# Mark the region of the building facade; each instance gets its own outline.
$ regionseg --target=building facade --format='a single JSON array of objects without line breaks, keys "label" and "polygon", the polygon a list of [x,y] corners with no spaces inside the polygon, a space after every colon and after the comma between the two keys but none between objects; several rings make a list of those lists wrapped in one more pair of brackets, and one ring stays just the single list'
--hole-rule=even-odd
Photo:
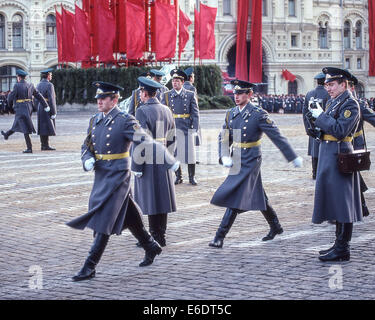
[{"label": "building facade", "polygon": [[[375,96],[375,77],[368,77],[369,46],[368,31],[368,15],[367,0],[263,0],[262,44],[263,48],[263,82],[267,83],[268,94],[305,93],[314,87],[313,77],[325,66],[334,66],[348,69],[356,75],[359,80],[358,91],[366,97]],[[70,11],[74,11],[75,0],[21,0],[13,1],[1,0],[0,5],[0,91],[11,89],[16,80],[15,73],[17,67],[28,71],[33,82],[38,83],[40,70],[58,65],[57,52],[55,6],[62,4]],[[196,63],[215,63],[231,76],[235,75],[237,6],[237,0],[202,0],[204,4],[218,8],[215,32],[216,36],[216,60],[204,60]],[[194,64],[193,29],[193,23],[190,27],[191,37],[181,58],[180,64]],[[180,8],[194,21],[194,7],[199,0],[179,0]],[[286,68],[296,76],[296,81],[292,82],[284,80],[281,73]],[[250,18],[247,38],[250,47]],[[75,2],[80,6],[80,1]]]}]

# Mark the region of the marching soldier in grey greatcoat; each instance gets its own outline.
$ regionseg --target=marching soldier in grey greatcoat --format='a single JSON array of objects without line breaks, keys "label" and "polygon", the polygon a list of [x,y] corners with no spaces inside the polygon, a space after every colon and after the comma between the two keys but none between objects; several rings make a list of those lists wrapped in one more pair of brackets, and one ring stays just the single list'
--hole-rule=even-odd
[{"label": "marching soldier in grey greatcoat", "polygon": [[41,104],[44,109],[48,111],[49,106],[39,91],[35,89],[34,84],[25,82],[25,79],[28,73],[18,68],[16,72],[17,76],[17,82],[14,86],[13,91],[8,96],[8,100],[9,106],[14,108],[15,114],[15,118],[11,129],[6,132],[0,131],[6,141],[14,132],[20,132],[24,134],[27,149],[22,152],[24,153],[32,153],[32,143],[29,135],[36,132],[32,121],[31,116],[33,109],[32,102],[32,97],[35,97]]},{"label": "marching soldier in grey greatcoat", "polygon": [[156,69],[150,69],[150,73],[151,79],[160,84],[160,86],[157,90],[156,93],[156,97],[159,101],[159,103],[162,99],[165,92],[169,91],[169,89],[165,86],[161,84],[162,77],[166,74],[161,71]]},{"label": "marching soldier in grey greatcoat", "polygon": [[[350,89],[354,98],[356,98],[359,104],[360,110],[361,115],[359,124],[357,129],[354,135],[353,145],[355,150],[364,149],[365,145],[365,141],[363,123],[365,121],[375,127],[375,112],[371,109],[366,101],[361,99],[358,99],[356,94],[355,87],[358,83],[358,79],[352,74],[349,83]],[[360,183],[361,194],[362,210],[363,216],[369,216],[369,211],[365,201],[364,192],[368,190],[368,188],[362,176],[359,171]]]},{"label": "marching soldier in grey greatcoat", "polygon": [[56,136],[55,124],[55,120],[57,112],[56,103],[56,99],[54,87],[51,82],[53,69],[50,68],[45,70],[41,71],[41,81],[37,86],[37,90],[41,93],[48,103],[51,110],[45,111],[43,107],[39,102],[37,112],[38,125],[37,134],[40,135],[41,147],[42,151],[56,150],[49,145],[49,136]]},{"label": "marching soldier in grey greatcoat", "polygon": [[[130,183],[131,173],[130,169],[131,161],[129,154],[132,143],[141,150],[135,153],[137,164],[141,165],[143,160],[139,157],[143,149],[147,149],[155,144],[152,139],[141,127],[133,116],[123,113],[118,109],[117,104],[119,97],[119,91],[124,89],[109,83],[97,81],[93,83],[97,88],[96,95],[99,113],[93,116],[90,120],[87,137],[82,147],[82,163],[85,171],[95,169],[95,176],[93,188],[89,200],[89,209],[87,213],[67,223],[71,227],[78,229],[90,228],[94,230],[95,238],[88,256],[81,270],[73,277],[74,281],[86,280],[95,276],[95,268],[101,257],[108,242],[110,235],[115,234],[119,235],[127,227],[145,250],[145,257],[139,266],[146,266],[152,264],[156,255],[160,254],[162,250],[159,245],[145,229],[141,217],[141,210],[134,200],[132,195]],[[162,144],[157,144],[157,152],[166,162],[168,168],[172,167],[175,160]]]},{"label": "marching soldier in grey greatcoat", "polygon": [[309,112],[308,108],[310,100],[313,99],[320,104],[324,111],[326,104],[330,97],[324,87],[325,75],[324,73],[319,73],[313,78],[317,80],[317,87],[313,90],[309,91],[306,95],[302,111],[304,123],[306,131],[309,136],[308,149],[308,153],[311,157],[312,163],[312,177],[315,181],[316,177],[316,172],[318,163],[319,147],[319,140],[317,134],[320,132],[311,132],[311,126],[305,114]]},{"label": "marching soldier in grey greatcoat", "polygon": [[[199,122],[199,109],[196,95],[194,93],[183,88],[183,84],[187,77],[184,71],[175,69],[170,72],[172,79],[172,83],[173,89],[165,93],[161,103],[167,105],[171,110],[176,123],[177,135],[176,157],[180,162],[188,165],[189,184],[197,185],[197,182],[195,178],[196,154],[195,145],[195,138],[198,134]],[[176,177],[175,184],[183,183],[181,167],[176,172]]]},{"label": "marching soldier in grey greatcoat", "polygon": [[[148,216],[149,226],[149,230],[154,239],[163,247],[166,245],[165,235],[167,227],[167,217],[169,212],[176,212],[175,186],[173,182],[172,173],[164,163],[159,162],[154,151],[153,156],[146,160],[145,164],[137,165],[133,160],[132,165],[132,169],[135,173],[134,192],[134,198],[141,208],[143,213]],[[142,128],[152,136],[157,141],[167,147],[172,154],[174,154],[176,132],[174,119],[172,113],[169,108],[161,104],[156,97],[158,89],[163,87],[160,83],[141,76],[138,80],[141,90],[141,99],[144,103],[136,110],[136,118],[139,122]],[[177,163],[176,169],[180,166]]]},{"label": "marching soldier in grey greatcoat", "polygon": [[309,108],[312,116],[315,120],[315,126],[320,128],[322,134],[319,155],[312,222],[318,224],[328,220],[336,220],[336,240],[334,246],[326,250],[320,251],[319,260],[324,261],[350,261],[350,249],[349,244],[352,236],[353,222],[362,221],[362,215],[359,176],[357,172],[346,174],[340,172],[338,168],[337,159],[338,152],[344,153],[353,152],[352,140],[360,119],[360,112],[358,103],[348,90],[348,81],[352,75],[347,71],[339,68],[327,67],[322,70],[326,75],[326,88],[331,98],[328,102],[325,112],[319,105],[315,108]]},{"label": "marching soldier in grey greatcoat", "polygon": [[[297,156],[285,137],[281,133],[266,111],[251,104],[250,100],[253,84],[245,81],[233,80],[235,101],[237,106],[227,111],[223,128],[219,136],[219,163],[230,169],[228,176],[212,197],[211,203],[218,206],[227,208],[213,241],[208,244],[212,247],[221,248],[225,237],[229,231],[238,213],[253,210],[260,210],[270,226],[270,232],[261,240],[265,241],[271,240],[278,234],[283,232],[276,213],[270,204],[263,188],[260,170],[261,162],[261,138],[264,132],[280,150],[286,159],[293,162],[295,167],[302,167],[302,158]],[[231,154],[230,148],[234,148]]]}]

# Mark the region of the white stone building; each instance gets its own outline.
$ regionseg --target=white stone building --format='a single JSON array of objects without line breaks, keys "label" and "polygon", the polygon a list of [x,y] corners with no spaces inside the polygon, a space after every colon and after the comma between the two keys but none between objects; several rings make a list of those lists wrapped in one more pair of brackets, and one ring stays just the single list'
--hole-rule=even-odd
[{"label": "white stone building", "polygon": [[[367,0],[263,0],[263,33],[262,37],[263,55],[263,81],[268,82],[268,94],[279,94],[291,92],[305,93],[314,87],[313,76],[325,66],[333,66],[347,68],[357,76],[360,83],[358,90],[367,97],[375,96],[375,77],[368,77],[368,41],[368,15]],[[31,73],[31,80],[36,83],[39,81],[39,71],[47,67],[57,67],[57,58],[55,6],[62,4],[71,11],[74,11],[74,0],[19,0],[15,1],[1,0],[0,5],[0,91],[5,91],[12,87],[15,80],[15,68],[21,68]],[[236,39],[237,0],[202,0],[204,4],[218,8],[216,24],[216,60],[203,60],[202,63],[215,63],[230,74],[234,75]],[[193,64],[193,43],[192,36],[194,23],[190,27],[191,36],[181,60],[181,64]],[[179,0],[181,9],[194,21],[194,6],[199,0]],[[283,79],[281,75],[282,69],[287,69],[297,77],[296,81],[291,83]],[[249,18],[248,40],[250,43],[250,20]]]}]

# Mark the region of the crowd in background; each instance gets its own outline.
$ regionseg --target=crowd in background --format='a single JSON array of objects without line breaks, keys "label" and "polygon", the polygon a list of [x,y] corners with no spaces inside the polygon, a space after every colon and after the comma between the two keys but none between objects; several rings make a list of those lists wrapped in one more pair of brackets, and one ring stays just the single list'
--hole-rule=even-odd
[{"label": "crowd in background", "polygon": [[4,92],[0,91],[0,115],[5,114],[15,113],[13,111],[10,107],[9,107],[7,99],[8,96],[11,91]]}]

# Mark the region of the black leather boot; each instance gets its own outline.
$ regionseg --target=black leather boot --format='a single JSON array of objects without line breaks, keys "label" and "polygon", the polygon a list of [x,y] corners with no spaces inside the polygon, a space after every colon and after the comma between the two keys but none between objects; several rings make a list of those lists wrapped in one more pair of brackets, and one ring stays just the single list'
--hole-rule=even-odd
[{"label": "black leather boot", "polygon": [[276,213],[273,208],[269,205],[267,200],[266,204],[267,208],[267,209],[263,211],[261,211],[263,215],[268,223],[270,227],[270,231],[269,232],[266,236],[262,238],[262,241],[266,241],[271,240],[277,235],[283,233],[283,229],[280,224],[277,216]]},{"label": "black leather boot", "polygon": [[[328,253],[330,251],[334,249],[337,244],[337,240],[336,241],[335,239],[334,245],[328,249],[319,251],[320,256],[321,255],[324,255]],[[335,234],[336,238],[337,239],[339,234],[341,233],[342,224],[337,222],[336,223],[336,230]]]},{"label": "black leather boot", "polygon": [[189,179],[189,183],[195,186],[196,184],[197,186],[197,182],[195,178],[195,166],[197,165],[193,164],[188,164],[188,171]]},{"label": "black leather boot", "polygon": [[175,173],[176,175],[175,185],[183,183],[182,174],[181,165],[176,171]]},{"label": "black leather boot", "polygon": [[41,146],[41,150],[44,151],[51,151],[56,150],[56,149],[49,146],[49,136],[40,135],[42,136],[40,136]]},{"label": "black leather boot", "polygon": [[319,260],[324,262],[335,261],[350,261],[350,248],[349,244],[352,236],[353,223],[341,223],[341,231],[338,235],[336,241],[337,243],[334,249],[323,255],[319,255]]},{"label": "black leather boot", "polygon": [[136,223],[128,227],[130,231],[140,244],[140,246],[144,248],[145,252],[145,256],[143,261],[138,265],[142,267],[147,266],[153,263],[155,256],[161,254],[162,250],[160,246],[154,239],[146,230],[139,219]]},{"label": "black leather boot", "polygon": [[88,256],[81,270],[73,277],[73,281],[80,281],[90,279],[95,276],[95,268],[99,261],[104,251],[109,239],[109,235],[106,235],[101,233],[97,233],[95,237],[94,241]]},{"label": "black leather boot", "polygon": [[2,136],[3,134],[4,140],[8,140],[9,136],[15,132],[11,130],[7,131],[8,132],[1,131]]},{"label": "black leather boot", "polygon": [[229,231],[235,220],[238,213],[235,209],[227,208],[221,222],[219,227],[214,238],[209,244],[210,247],[221,248],[222,248],[223,244],[223,241],[226,235]]},{"label": "black leather boot", "polygon": [[161,214],[159,215],[160,229],[160,236],[159,240],[160,239],[159,243],[161,247],[165,247],[166,245],[166,235],[168,214],[167,213],[165,214]]},{"label": "black leather boot", "polygon": [[313,180],[316,180],[317,167],[318,163],[318,158],[316,157],[312,157],[312,176]]},{"label": "black leather boot", "polygon": [[149,227],[149,231],[151,235],[154,239],[156,241],[161,245],[161,241],[160,234],[161,233],[160,226],[160,216],[159,214],[156,214],[152,215],[148,215]]},{"label": "black leather boot", "polygon": [[361,196],[362,208],[363,217],[369,216],[369,211],[367,206],[366,203],[363,192],[361,192]]},{"label": "black leather boot", "polygon": [[31,140],[29,134],[24,134],[25,141],[26,143],[27,149],[22,152],[24,153],[32,153],[32,145]]}]

